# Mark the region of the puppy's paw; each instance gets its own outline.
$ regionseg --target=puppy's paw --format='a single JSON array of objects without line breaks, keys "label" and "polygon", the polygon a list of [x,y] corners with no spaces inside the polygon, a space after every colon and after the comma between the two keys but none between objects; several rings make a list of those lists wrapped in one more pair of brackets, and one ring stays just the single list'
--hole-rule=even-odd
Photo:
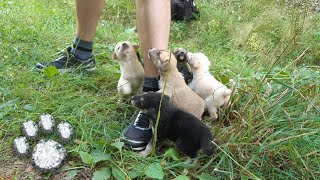
[{"label": "puppy's paw", "polygon": [[218,119],[218,114],[214,112],[215,113],[210,114],[210,119],[213,121],[217,119]]},{"label": "puppy's paw", "polygon": [[196,165],[198,161],[198,160],[197,156],[196,158],[192,158],[188,157],[186,161],[184,161],[184,164],[189,165]]},{"label": "puppy's paw", "polygon": [[178,62],[186,62],[187,60],[187,51],[185,49],[181,48],[177,48],[173,53],[176,58]]},{"label": "puppy's paw", "polygon": [[211,106],[209,110],[208,108],[209,115],[211,120],[213,121],[217,119],[218,119],[217,109],[212,107]]},{"label": "puppy's paw", "polygon": [[130,82],[126,81],[122,81],[121,83],[118,83],[118,88],[117,86],[118,93],[122,94],[123,95],[128,95],[132,94],[132,86]]}]

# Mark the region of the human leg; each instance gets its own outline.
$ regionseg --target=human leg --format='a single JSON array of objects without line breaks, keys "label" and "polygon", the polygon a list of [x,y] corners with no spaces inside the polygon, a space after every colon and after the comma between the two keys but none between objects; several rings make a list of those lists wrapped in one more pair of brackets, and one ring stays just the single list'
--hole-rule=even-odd
[{"label": "human leg", "polygon": [[[145,74],[145,78],[143,87],[143,91],[155,91],[159,90],[157,78],[157,69],[153,64],[148,58],[148,50],[152,48],[164,49],[164,50],[168,49],[168,45],[170,28],[170,20],[171,16],[170,11],[170,0],[136,0],[136,8],[137,28],[141,46],[144,63]],[[130,125],[125,131],[122,138],[126,145],[130,147],[134,150],[140,151],[145,149],[149,141],[152,137],[152,130],[149,124],[149,120],[146,117],[144,113],[140,112],[133,124]]]},{"label": "human leg", "polygon": [[168,46],[170,27],[170,17],[171,19],[170,10],[170,0],[136,0],[136,6],[137,28],[141,46],[145,69],[145,77],[157,77],[157,69],[153,64],[148,58],[148,50],[152,48],[167,50]]},{"label": "human leg", "polygon": [[77,23],[77,27],[76,36],[82,40],[90,42],[92,42],[95,36],[96,30],[98,23],[99,19],[102,14],[104,6],[104,0],[93,0],[87,1],[89,0],[76,0],[76,5]]},{"label": "human leg", "polygon": [[36,66],[37,69],[42,70],[49,65],[55,66],[60,72],[67,72],[77,68],[81,68],[89,70],[93,70],[95,67],[95,60],[93,56],[92,50],[93,44],[93,39],[94,39],[99,19],[102,14],[104,6],[104,0],[76,0],[77,27],[76,32],[76,37],[73,43],[73,47],[67,49],[67,51],[59,58],[53,61],[46,65],[38,63]]},{"label": "human leg", "polygon": [[170,21],[171,17],[170,10],[171,12],[170,4],[170,0],[136,0],[136,8],[137,28],[144,62],[145,76],[144,91],[152,90],[156,90],[158,89],[156,77],[157,75],[157,69],[149,59],[148,56],[148,50],[152,48],[162,49],[164,50],[168,49],[168,45],[170,28]]}]

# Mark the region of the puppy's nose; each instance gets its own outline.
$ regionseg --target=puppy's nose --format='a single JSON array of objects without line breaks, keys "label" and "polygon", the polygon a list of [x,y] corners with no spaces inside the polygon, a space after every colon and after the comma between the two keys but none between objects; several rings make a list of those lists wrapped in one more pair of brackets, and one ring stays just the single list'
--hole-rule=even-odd
[{"label": "puppy's nose", "polygon": [[123,43],[122,46],[123,49],[129,48],[129,45],[127,43]]}]

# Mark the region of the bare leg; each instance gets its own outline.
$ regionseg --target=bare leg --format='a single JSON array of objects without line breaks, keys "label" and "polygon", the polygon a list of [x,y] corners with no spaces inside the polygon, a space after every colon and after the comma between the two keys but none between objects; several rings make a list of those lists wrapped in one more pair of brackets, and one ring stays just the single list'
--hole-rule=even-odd
[{"label": "bare leg", "polygon": [[136,7],[137,27],[140,43],[142,50],[143,60],[144,58],[145,76],[148,77],[157,77],[157,70],[150,60],[148,58],[148,50],[152,48],[167,50],[168,46],[170,27],[171,16],[170,11],[171,11],[170,6],[170,0],[136,0]]},{"label": "bare leg", "polygon": [[99,19],[102,14],[104,6],[104,0],[76,0],[77,21],[77,27],[76,36],[81,39],[87,41],[92,42],[95,36],[97,26]]},{"label": "bare leg", "polygon": [[[158,83],[156,78],[158,73],[156,68],[153,64],[148,58],[148,49],[155,48],[167,50],[168,48],[171,15],[170,12],[170,0],[136,0],[136,8],[137,28],[144,61],[145,79],[143,87],[143,91],[158,91]],[[148,120],[147,118],[141,118],[144,116],[141,114],[136,118],[135,122],[139,122],[139,129],[138,126],[131,125],[127,128],[123,134],[125,138],[123,140],[128,142],[132,146],[138,146],[143,147],[143,145],[133,142],[140,141],[144,142],[146,138],[150,138],[149,144],[147,146],[145,151],[140,153],[141,156],[148,156],[152,151],[152,136],[150,136],[150,132]],[[143,136],[145,138],[136,138],[136,135]],[[142,131],[141,128],[147,129]]]},{"label": "bare leg", "polygon": [[[50,65],[56,67],[59,72],[71,72],[79,67],[88,71],[92,71],[95,70],[95,60],[93,56],[93,39],[94,39],[99,19],[102,14],[104,6],[104,0],[76,0],[77,27],[76,34],[71,50],[65,53],[59,58],[54,60],[48,64],[46,63],[36,63],[36,69],[42,71]],[[67,54],[75,55],[71,57]]]}]

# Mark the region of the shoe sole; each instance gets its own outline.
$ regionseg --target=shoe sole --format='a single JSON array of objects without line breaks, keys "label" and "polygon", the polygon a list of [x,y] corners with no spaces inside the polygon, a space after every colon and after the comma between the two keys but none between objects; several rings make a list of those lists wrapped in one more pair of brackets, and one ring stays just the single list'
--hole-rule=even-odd
[{"label": "shoe sole", "polygon": [[90,68],[71,68],[63,69],[59,69],[57,70],[61,73],[67,73],[72,72],[78,70],[82,70],[90,72],[96,71],[97,69],[97,67],[94,67]]},{"label": "shoe sole", "polygon": [[[131,140],[123,137],[122,138],[121,136],[120,141],[125,143],[125,145],[124,143],[125,147],[134,151],[141,151],[145,150],[146,147],[148,142],[142,141]],[[137,147],[134,147],[135,146]]]},{"label": "shoe sole", "polygon": [[138,152],[142,151],[146,149],[146,145],[145,147],[131,148],[132,150]]}]

